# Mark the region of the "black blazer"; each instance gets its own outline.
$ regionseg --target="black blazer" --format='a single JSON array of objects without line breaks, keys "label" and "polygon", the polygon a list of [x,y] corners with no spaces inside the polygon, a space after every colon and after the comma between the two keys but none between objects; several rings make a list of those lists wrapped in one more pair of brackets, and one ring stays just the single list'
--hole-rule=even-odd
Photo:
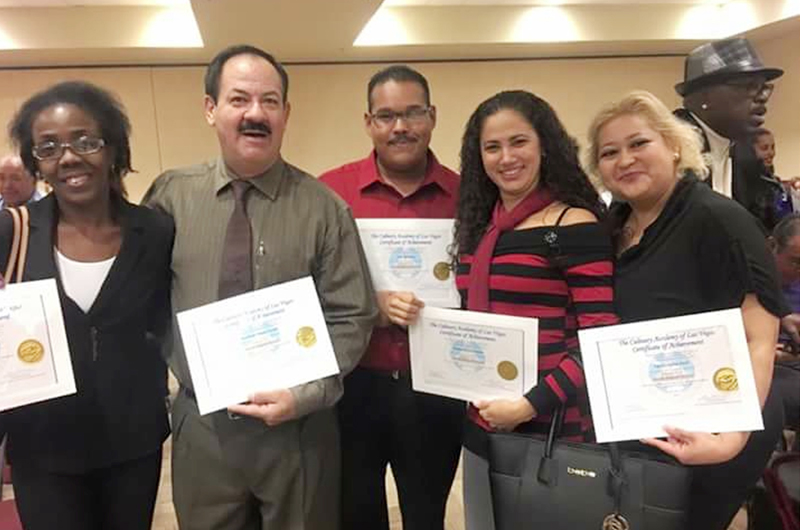
[{"label": "black blazer", "polygon": [[[731,150],[732,166],[732,198],[744,206],[761,224],[762,231],[770,232],[778,220],[775,201],[779,193],[783,191],[780,181],[762,171],[763,167],[759,162],[753,147],[746,142],[735,142]],[[700,134],[704,142],[703,153],[710,152],[709,142],[703,129],[694,117],[687,109],[679,108],[673,112],[677,117],[693,126]],[[712,179],[710,175],[705,182],[711,186]]]},{"label": "black blazer", "polygon": [[[0,423],[8,435],[9,460],[13,463],[25,463],[52,472],[77,473],[108,466],[150,454],[159,449],[169,431],[166,409],[166,365],[160,354],[160,344],[170,324],[170,265],[174,231],[173,221],[161,213],[120,200],[116,204],[123,235],[121,248],[92,307],[86,314],[64,292],[55,262],[53,237],[58,205],[52,194],[30,205],[30,239],[23,281],[56,278],[63,312],[77,390],[76,394],[14,409],[3,414]],[[13,234],[11,215],[5,211],[0,214],[0,263],[5,271]]]}]

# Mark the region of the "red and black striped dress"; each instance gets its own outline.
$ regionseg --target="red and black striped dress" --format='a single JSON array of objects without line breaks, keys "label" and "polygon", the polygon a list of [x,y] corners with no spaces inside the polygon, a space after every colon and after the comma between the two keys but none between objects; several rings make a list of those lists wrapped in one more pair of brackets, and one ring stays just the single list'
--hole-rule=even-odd
[{"label": "red and black striped dress", "polygon": [[[490,266],[489,304],[491,313],[538,318],[539,322],[538,364],[539,382],[526,396],[539,414],[532,421],[519,426],[517,431],[547,433],[552,412],[563,402],[567,405],[561,436],[578,441],[588,439],[591,432],[591,421],[577,340],[576,329],[615,324],[618,320],[613,307],[613,261],[610,237],[599,223],[582,223],[573,225],[538,227],[505,232],[499,237]],[[467,285],[472,255],[460,255],[457,271],[457,285],[462,297],[462,307],[467,307]],[[485,429],[491,430],[474,408],[470,407],[469,417]]]}]

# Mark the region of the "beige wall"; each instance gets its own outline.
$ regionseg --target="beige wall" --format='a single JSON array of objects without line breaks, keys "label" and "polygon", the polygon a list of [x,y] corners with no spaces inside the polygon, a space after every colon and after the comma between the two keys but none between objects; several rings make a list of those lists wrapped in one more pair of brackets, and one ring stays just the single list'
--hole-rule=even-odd
[{"label": "beige wall", "polygon": [[776,89],[770,101],[766,125],[776,135],[776,173],[785,179],[800,177],[800,32],[793,35],[758,43],[758,49],[765,63],[783,68],[786,72],[776,83]]},{"label": "beige wall", "polygon": [[[671,86],[682,76],[682,59],[675,57],[651,58],[567,59],[556,60],[430,63],[415,65],[429,79],[439,118],[432,146],[444,164],[457,168],[460,139],[467,118],[479,102],[502,88],[521,88],[531,90],[548,100],[557,110],[569,131],[585,145],[585,132],[589,121],[601,105],[633,88],[649,89],[673,107],[680,103]],[[127,178],[131,199],[138,200],[154,177],[162,170],[217,156],[216,138],[202,116],[202,67],[145,67],[114,69],[0,71],[0,123],[6,124],[17,106],[29,94],[59,80],[80,78],[95,82],[117,93],[126,105],[133,124],[133,162],[139,172]],[[292,111],[284,147],[284,158],[314,174],[364,155],[371,147],[363,129],[366,82],[379,65],[348,65],[300,66],[289,67]],[[787,69],[771,104],[768,125],[775,130],[779,148],[778,169],[782,176],[800,175],[800,106],[796,98],[800,91],[800,35],[759,44],[767,61]],[[2,150],[8,149],[4,128],[0,134]]]}]

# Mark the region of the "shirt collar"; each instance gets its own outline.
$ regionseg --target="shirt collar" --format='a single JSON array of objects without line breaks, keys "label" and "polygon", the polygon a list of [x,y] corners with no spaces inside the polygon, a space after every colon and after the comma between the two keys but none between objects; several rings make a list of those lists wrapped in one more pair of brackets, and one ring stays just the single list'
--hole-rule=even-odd
[{"label": "shirt collar", "polygon": [[[254,187],[273,201],[277,198],[285,167],[285,163],[280,157],[272,166],[263,173],[257,176],[247,179]],[[215,186],[215,193],[218,194],[233,180],[238,178],[227,166],[221,156],[217,162],[214,176]]]},{"label": "shirt collar", "polygon": [[696,115],[692,113],[691,114],[704,132],[708,142],[712,158],[716,160],[725,160],[729,155],[732,143],[729,139],[722,136],[709,126]]},{"label": "shirt collar", "polygon": [[[417,191],[431,185],[436,185],[447,194],[453,196],[457,194],[457,187],[458,183],[451,182],[443,177],[444,169],[430,148],[427,152],[427,158],[426,173],[424,178]],[[380,174],[377,163],[377,154],[374,149],[368,158],[368,170],[362,173],[359,180],[359,190],[363,191],[370,186],[375,184],[386,185]]]}]

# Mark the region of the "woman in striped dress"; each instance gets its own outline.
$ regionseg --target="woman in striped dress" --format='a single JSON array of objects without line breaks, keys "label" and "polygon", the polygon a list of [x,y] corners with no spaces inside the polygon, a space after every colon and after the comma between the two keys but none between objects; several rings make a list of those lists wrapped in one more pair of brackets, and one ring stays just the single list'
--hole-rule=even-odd
[{"label": "woman in striped dress", "polygon": [[461,150],[462,187],[457,215],[454,255],[458,287],[466,310],[539,318],[538,384],[518,399],[481,400],[471,404],[466,438],[464,492],[467,530],[494,530],[494,517],[486,456],[476,449],[491,431],[546,433],[553,413],[562,405],[566,411],[561,436],[573,440],[591,439],[591,427],[583,374],[574,329],[617,323],[613,307],[611,240],[597,220],[605,212],[598,195],[579,163],[576,146],[547,102],[526,91],[508,91],[497,94],[480,104],[467,123]]}]

